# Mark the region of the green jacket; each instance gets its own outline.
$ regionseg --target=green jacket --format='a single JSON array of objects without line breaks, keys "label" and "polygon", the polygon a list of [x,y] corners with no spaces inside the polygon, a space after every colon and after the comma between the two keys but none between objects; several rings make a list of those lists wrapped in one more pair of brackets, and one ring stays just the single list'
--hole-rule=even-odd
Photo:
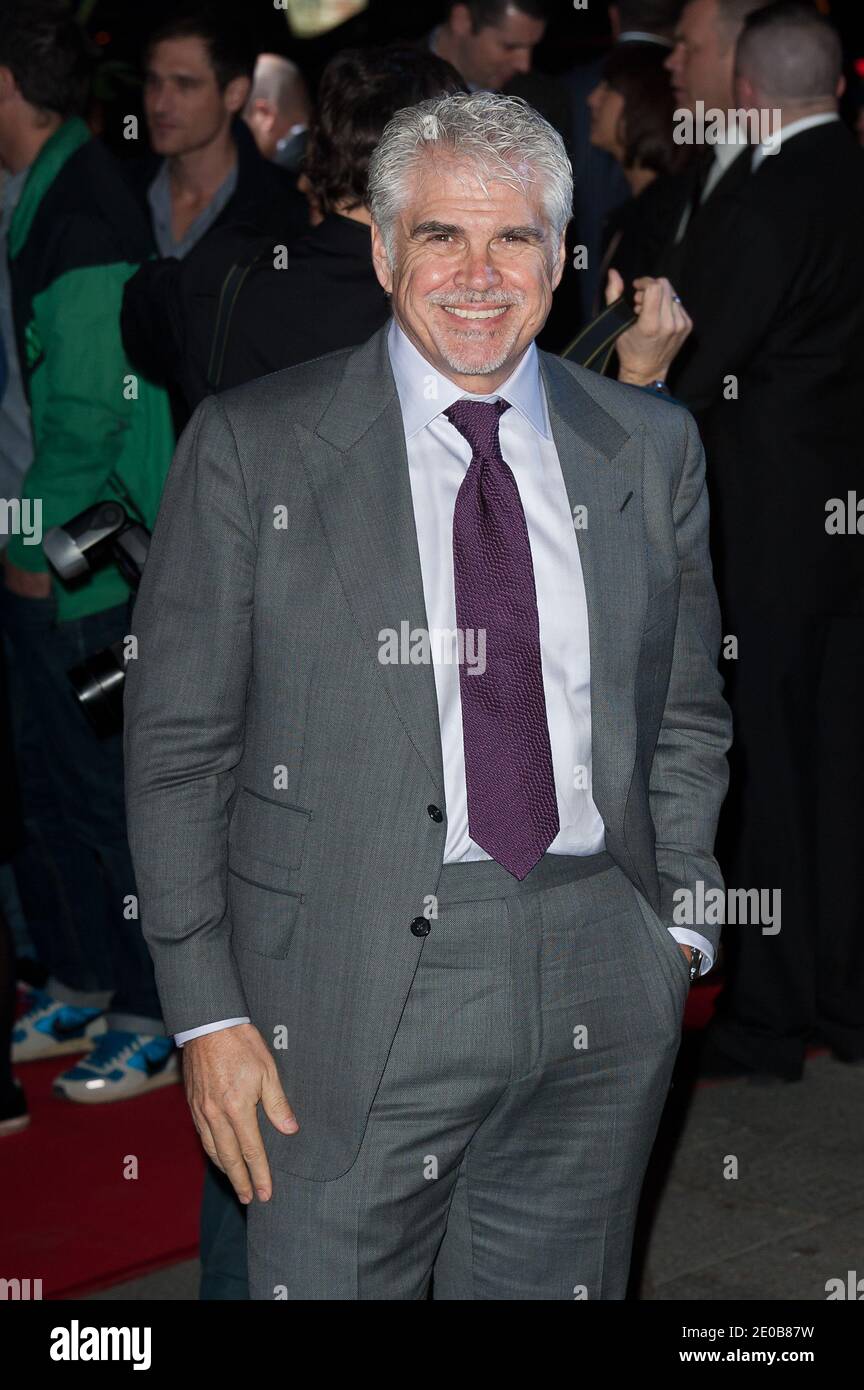
[{"label": "green jacket", "polygon": [[[124,283],[152,252],[149,229],[112,156],[77,117],[65,122],[45,144],[30,169],[9,229],[8,254],[19,359],[31,412],[35,456],[22,487],[22,499],[42,500],[42,533],[103,498],[119,500],[149,528],[154,524],[174,442],[168,395],[134,372],[124,352],[119,326]],[[125,602],[130,587],[112,562],[85,579],[66,585],[51,570],[60,621],[75,619]],[[30,571],[50,570],[41,545],[25,544],[21,534],[10,539],[6,554],[15,565]]]}]

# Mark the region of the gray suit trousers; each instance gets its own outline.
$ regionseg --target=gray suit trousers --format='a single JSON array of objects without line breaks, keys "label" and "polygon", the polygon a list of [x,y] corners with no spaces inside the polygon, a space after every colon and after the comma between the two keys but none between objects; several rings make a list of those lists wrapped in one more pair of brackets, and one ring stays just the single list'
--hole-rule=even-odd
[{"label": "gray suit trousers", "polygon": [[313,1181],[275,1170],[273,1197],[248,1208],[250,1296],[258,1300],[426,1299],[446,1300],[623,1300],[627,1285],[635,1220],[642,1183],[671,1079],[689,981],[686,959],[662,922],[606,852],[585,858],[547,855],[521,884],[493,861],[444,866],[430,929],[353,1166],[335,1181]]}]

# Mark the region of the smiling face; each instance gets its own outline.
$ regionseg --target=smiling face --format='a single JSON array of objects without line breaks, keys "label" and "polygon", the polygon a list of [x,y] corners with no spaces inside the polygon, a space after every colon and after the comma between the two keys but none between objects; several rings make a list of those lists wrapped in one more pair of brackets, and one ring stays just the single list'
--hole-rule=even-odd
[{"label": "smiling face", "polygon": [[477,167],[468,162],[429,153],[407,180],[405,198],[394,229],[394,268],[389,264],[380,230],[373,222],[372,247],[376,273],[384,289],[391,294],[394,317],[428,362],[467,392],[490,393],[507,379],[547,318],[565,260],[564,237],[554,240],[534,182],[527,192],[516,185],[496,179],[479,180]]}]

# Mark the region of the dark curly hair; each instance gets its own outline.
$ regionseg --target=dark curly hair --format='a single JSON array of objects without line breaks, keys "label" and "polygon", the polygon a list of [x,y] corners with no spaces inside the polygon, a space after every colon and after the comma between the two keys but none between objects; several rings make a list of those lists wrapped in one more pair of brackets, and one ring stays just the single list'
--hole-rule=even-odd
[{"label": "dark curly hair", "polygon": [[468,90],[453,66],[430,51],[415,46],[396,46],[341,51],[326,66],[320,82],[316,111],[311,123],[303,169],[311,196],[322,215],[332,211],[339,204],[351,209],[366,204],[369,161],[385,127],[396,111],[434,96]]}]

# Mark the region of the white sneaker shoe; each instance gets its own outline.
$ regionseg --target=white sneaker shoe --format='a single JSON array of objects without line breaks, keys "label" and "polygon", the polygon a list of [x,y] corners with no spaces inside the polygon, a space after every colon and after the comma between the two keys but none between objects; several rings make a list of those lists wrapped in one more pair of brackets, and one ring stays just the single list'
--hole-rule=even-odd
[{"label": "white sneaker shoe", "polygon": [[29,1009],[14,1022],[12,1034],[12,1064],[76,1052],[88,1051],[93,1047],[95,1039],[106,1031],[104,1010],[66,1004],[55,999],[43,990],[33,990]]},{"label": "white sneaker shoe", "polygon": [[98,1039],[92,1052],[56,1078],[53,1084],[53,1093],[68,1099],[89,1104],[110,1102],[136,1096],[178,1081],[180,1077],[177,1050],[171,1037],[149,1035],[109,1029]]}]

